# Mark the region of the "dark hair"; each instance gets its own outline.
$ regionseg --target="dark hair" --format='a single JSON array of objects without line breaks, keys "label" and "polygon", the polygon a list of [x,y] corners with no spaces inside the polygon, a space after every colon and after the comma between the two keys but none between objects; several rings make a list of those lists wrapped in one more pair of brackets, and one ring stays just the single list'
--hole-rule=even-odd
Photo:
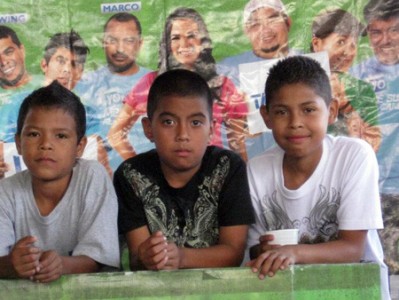
[{"label": "dark hair", "polygon": [[331,88],[329,79],[325,71],[317,61],[311,58],[304,56],[291,56],[279,61],[271,68],[265,85],[266,107],[268,108],[271,100],[276,92],[286,85],[300,83],[308,86],[313,89],[316,94],[323,98],[327,105],[331,102],[332,96]]},{"label": "dark hair", "polygon": [[[331,9],[322,12],[317,15],[314,19],[312,26],[312,35],[318,38],[323,39],[329,36],[333,33],[336,33],[343,36],[349,36],[349,35],[357,37],[366,34],[365,26],[361,23],[350,13],[342,9]],[[313,47],[311,43],[311,51],[314,52]]]},{"label": "dark hair", "polygon": [[85,44],[83,40],[78,33],[73,30],[69,32],[57,33],[51,37],[45,48],[44,58],[47,64],[48,64],[51,58],[55,53],[57,49],[62,47],[70,50],[73,54],[77,55],[77,63],[85,64],[87,55],[90,51],[88,47]]},{"label": "dark hair", "polygon": [[191,96],[196,96],[201,98],[208,103],[207,104],[210,120],[212,120],[212,112],[213,100],[210,88],[205,80],[198,74],[194,72],[182,69],[177,69],[173,70],[167,71],[156,77],[149,91],[147,106],[147,112],[149,119],[152,119],[154,113],[158,106],[160,101],[166,97],[173,96],[178,96],[182,97]]},{"label": "dark hair", "polygon": [[10,37],[13,43],[17,45],[19,48],[21,45],[21,43],[15,31],[9,27],[2,25],[0,25],[0,39],[1,39],[5,38]]},{"label": "dark hair", "polygon": [[164,30],[162,34],[159,51],[159,74],[169,70],[180,68],[181,69],[186,67],[178,62],[171,53],[171,43],[170,39],[173,21],[180,19],[191,19],[198,25],[198,29],[201,36],[201,41],[202,49],[195,63],[194,70],[199,74],[207,81],[208,81],[217,76],[215,63],[215,59],[212,55],[212,43],[205,22],[199,13],[195,10],[190,8],[182,7],[183,8],[178,8],[169,15],[166,20]]},{"label": "dark hair", "polygon": [[82,139],[86,131],[86,113],[83,105],[78,96],[60,84],[55,80],[48,86],[37,89],[25,98],[20,107],[17,122],[17,135],[21,135],[22,129],[28,112],[34,108],[44,108],[48,109],[53,108],[62,109],[73,117],[75,121],[78,140],[78,142]]},{"label": "dark hair", "polygon": [[142,33],[141,23],[140,22],[136,16],[129,13],[124,12],[120,12],[113,15],[108,19],[104,26],[103,31],[105,32],[110,21],[114,20],[122,23],[131,21],[135,22],[135,23],[140,36]]},{"label": "dark hair", "polygon": [[387,20],[391,18],[392,17],[398,17],[399,19],[399,1],[397,0],[370,0],[365,6],[363,11],[365,20],[366,20],[368,24],[370,22],[374,19]]}]

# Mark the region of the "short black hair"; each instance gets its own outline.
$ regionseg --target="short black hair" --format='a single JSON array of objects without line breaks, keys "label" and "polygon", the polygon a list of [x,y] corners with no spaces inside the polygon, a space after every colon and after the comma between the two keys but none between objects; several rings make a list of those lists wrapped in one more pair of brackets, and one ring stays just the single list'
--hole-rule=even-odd
[{"label": "short black hair", "polygon": [[291,56],[277,62],[270,70],[265,86],[266,105],[267,109],[276,92],[280,90],[284,86],[290,84],[297,84],[297,83],[306,85],[313,89],[316,94],[324,99],[324,100],[328,106],[331,102],[332,96],[331,88],[329,78],[325,71],[317,61],[309,57],[303,56]]},{"label": "short black hair", "polygon": [[57,33],[52,36],[45,47],[44,52],[44,58],[47,64],[48,64],[51,58],[55,53],[58,49],[62,47],[70,50],[73,54],[77,55],[77,62],[85,65],[87,55],[90,51],[79,34],[76,31],[72,30],[68,32]]},{"label": "short black hair", "polygon": [[363,12],[365,20],[369,23],[374,19],[387,20],[393,17],[399,18],[399,0],[370,0],[365,6]]},{"label": "short black hair", "polygon": [[9,27],[2,25],[0,25],[0,39],[1,39],[5,38],[10,37],[13,43],[17,45],[19,48],[21,45],[21,43],[15,31]]},{"label": "short black hair", "polygon": [[23,126],[27,115],[32,108],[42,108],[49,109],[51,108],[62,109],[73,117],[75,121],[77,137],[78,137],[78,142],[84,137],[86,130],[86,112],[84,106],[80,100],[81,99],[72,92],[60,84],[55,80],[48,86],[37,89],[25,98],[20,107],[17,122],[17,135],[21,135]]},{"label": "short black hair", "polygon": [[183,69],[175,69],[164,72],[155,79],[149,91],[147,106],[147,114],[149,119],[151,120],[155,111],[157,108],[159,103],[163,98],[171,96],[179,96],[183,97],[190,96],[197,96],[203,98],[207,103],[210,120],[212,120],[212,113],[213,99],[211,91],[206,81],[197,73]]},{"label": "short black hair", "polygon": [[105,32],[110,21],[114,20],[121,23],[126,22],[133,21],[136,25],[138,31],[140,36],[142,33],[142,29],[141,24],[137,17],[135,15],[125,12],[121,12],[113,15],[107,20],[104,26],[103,31]]}]

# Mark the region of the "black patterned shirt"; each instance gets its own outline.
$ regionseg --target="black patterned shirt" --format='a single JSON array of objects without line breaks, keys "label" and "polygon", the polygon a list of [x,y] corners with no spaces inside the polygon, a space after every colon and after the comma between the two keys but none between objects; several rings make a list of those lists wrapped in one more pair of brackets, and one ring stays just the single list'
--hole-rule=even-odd
[{"label": "black patterned shirt", "polygon": [[219,236],[219,227],[249,224],[254,222],[253,212],[250,198],[245,164],[238,155],[230,151],[213,146],[209,146],[204,156],[200,169],[184,187],[176,189],[169,185],[163,175],[156,150],[152,150],[127,160],[119,167],[114,176],[114,183],[118,197],[119,207],[118,225],[120,233],[125,233],[134,229],[147,225],[151,233],[161,230],[168,240],[174,242],[179,246],[202,248],[217,244]]}]

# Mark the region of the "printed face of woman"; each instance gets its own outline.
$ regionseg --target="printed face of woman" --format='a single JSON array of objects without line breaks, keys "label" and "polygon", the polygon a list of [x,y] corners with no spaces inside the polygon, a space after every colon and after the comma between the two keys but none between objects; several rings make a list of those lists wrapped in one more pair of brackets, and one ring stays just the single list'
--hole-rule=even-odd
[{"label": "printed face of woman", "polygon": [[171,51],[176,60],[180,63],[185,65],[190,68],[194,66],[195,61],[197,60],[202,49],[200,32],[199,31],[198,25],[194,20],[190,19],[178,19],[173,21],[172,26],[170,39],[171,41]]}]

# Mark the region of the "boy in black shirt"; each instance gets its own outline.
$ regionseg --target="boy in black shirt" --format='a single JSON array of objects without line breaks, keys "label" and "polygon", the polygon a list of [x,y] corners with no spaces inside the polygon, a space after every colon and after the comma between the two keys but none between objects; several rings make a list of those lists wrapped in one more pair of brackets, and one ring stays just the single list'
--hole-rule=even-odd
[{"label": "boy in black shirt", "polygon": [[126,236],[129,252],[131,269],[151,269],[155,270],[170,269],[239,266],[243,258],[248,227],[254,221],[244,161],[233,152],[208,145],[213,132],[212,109],[213,96],[206,82],[198,74],[185,70],[172,70],[158,76],[150,89],[147,106],[148,118],[143,119],[144,134],[155,144],[156,149],[126,160],[115,173],[114,182],[119,201],[119,231]]}]

